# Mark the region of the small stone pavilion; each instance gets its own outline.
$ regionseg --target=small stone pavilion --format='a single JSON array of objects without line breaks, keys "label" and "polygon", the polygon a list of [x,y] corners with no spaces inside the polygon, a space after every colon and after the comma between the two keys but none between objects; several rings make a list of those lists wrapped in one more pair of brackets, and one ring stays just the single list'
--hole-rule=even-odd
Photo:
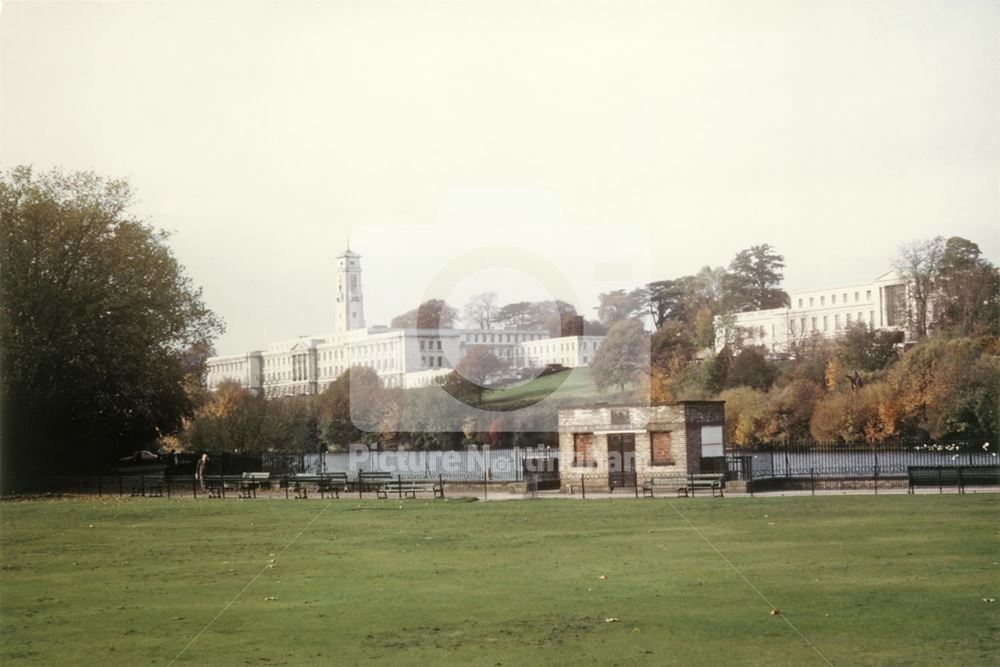
[{"label": "small stone pavilion", "polygon": [[702,469],[702,458],[723,457],[724,401],[681,401],[674,403],[647,405],[597,405],[559,410],[558,423],[560,458],[560,476],[564,484],[571,484],[582,475],[606,478],[611,487],[639,483],[657,475],[700,473]]}]

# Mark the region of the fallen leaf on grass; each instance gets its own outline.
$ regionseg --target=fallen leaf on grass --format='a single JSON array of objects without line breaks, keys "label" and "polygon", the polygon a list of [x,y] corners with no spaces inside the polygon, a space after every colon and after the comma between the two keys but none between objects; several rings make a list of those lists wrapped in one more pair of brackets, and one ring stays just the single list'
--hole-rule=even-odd
[{"label": "fallen leaf on grass", "polygon": [[620,619],[619,619],[615,617],[610,617],[605,619],[605,622],[608,623],[616,622],[620,622]]},{"label": "fallen leaf on grass", "polygon": [[601,575],[597,578],[600,580],[606,580],[607,578],[607,576],[605,575]]},{"label": "fallen leaf on grass", "polygon": [[780,615],[780,610],[776,608],[772,608],[769,613],[773,616],[774,615]]}]

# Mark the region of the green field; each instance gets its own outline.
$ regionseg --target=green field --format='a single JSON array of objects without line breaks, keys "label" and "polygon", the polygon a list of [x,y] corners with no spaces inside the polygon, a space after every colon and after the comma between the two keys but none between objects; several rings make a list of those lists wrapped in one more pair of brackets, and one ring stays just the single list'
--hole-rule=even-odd
[{"label": "green field", "polygon": [[423,665],[647,664],[720,665],[998,664],[1000,627],[1000,601],[1000,495],[926,496],[884,496],[581,501],[549,500],[476,503],[457,501],[336,501],[136,499],[10,501],[2,504],[0,664],[116,664],[280,665],[385,663]]},{"label": "green field", "polygon": [[598,391],[593,381],[590,368],[583,367],[564,371],[521,382],[505,387],[484,392],[483,399],[483,406],[495,410],[512,410],[531,405],[552,395],[561,402],[584,403],[598,401],[629,400],[633,392],[628,388],[623,392],[609,390],[603,394]]}]

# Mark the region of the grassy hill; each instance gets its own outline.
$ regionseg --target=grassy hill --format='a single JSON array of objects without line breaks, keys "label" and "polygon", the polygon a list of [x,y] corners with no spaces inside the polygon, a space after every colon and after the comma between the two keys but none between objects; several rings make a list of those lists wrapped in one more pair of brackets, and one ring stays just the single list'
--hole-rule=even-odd
[{"label": "grassy hill", "polygon": [[627,402],[631,397],[631,389],[621,392],[610,391],[602,394],[597,390],[592,377],[590,368],[577,368],[563,371],[493,390],[484,393],[483,408],[497,410],[513,410],[530,405],[551,396],[563,405],[585,404],[597,402]]}]

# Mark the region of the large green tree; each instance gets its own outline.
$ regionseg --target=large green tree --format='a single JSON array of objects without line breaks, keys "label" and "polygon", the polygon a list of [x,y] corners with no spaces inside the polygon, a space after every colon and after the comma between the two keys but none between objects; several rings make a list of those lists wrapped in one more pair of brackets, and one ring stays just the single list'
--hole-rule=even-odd
[{"label": "large green tree", "polygon": [[599,294],[598,319],[604,325],[610,328],[616,323],[627,319],[640,317],[647,308],[649,298],[647,290],[643,288],[630,291],[620,289],[605,293]]},{"label": "large green tree", "polygon": [[740,251],[730,263],[729,270],[723,280],[723,298],[725,309],[730,312],[744,312],[789,306],[789,297],[780,287],[783,278],[784,258],[769,244],[762,244]]},{"label": "large green tree", "polygon": [[1000,329],[1000,275],[995,267],[983,256],[978,244],[960,237],[951,237],[946,241],[939,265],[936,283],[937,298],[934,305],[934,321],[940,327],[953,330],[965,335],[969,335],[981,331],[995,333]]},{"label": "large green tree", "polygon": [[35,173],[28,167],[19,167],[0,175],[0,255],[3,271],[0,283],[0,362],[2,366],[2,464],[4,488],[30,483],[56,472],[99,467],[180,428],[184,417],[193,411],[193,398],[185,388],[186,350],[206,349],[212,337],[223,331],[219,319],[204,306],[200,291],[192,286],[167,244],[167,236],[129,213],[132,197],[127,182],[103,179],[91,173]]},{"label": "large green tree", "polygon": [[593,379],[598,389],[603,392],[609,388],[617,386],[619,390],[624,390],[626,384],[637,382],[650,375],[650,339],[641,322],[634,319],[624,319],[611,326],[606,337],[595,354],[591,367]]}]

